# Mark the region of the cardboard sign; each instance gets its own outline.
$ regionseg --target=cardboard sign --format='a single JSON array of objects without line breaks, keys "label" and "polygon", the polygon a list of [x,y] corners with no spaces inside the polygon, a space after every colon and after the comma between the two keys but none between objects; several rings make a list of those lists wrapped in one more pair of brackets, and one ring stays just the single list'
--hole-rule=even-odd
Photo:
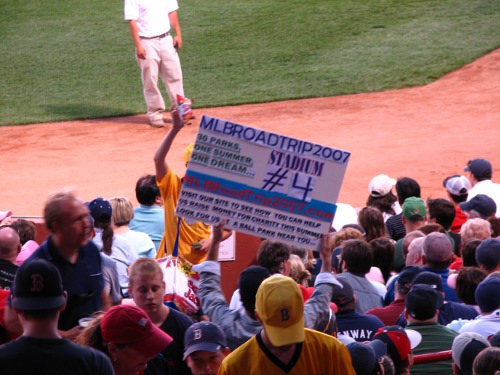
[{"label": "cardboard sign", "polygon": [[257,236],[309,248],[316,248],[323,233],[327,233],[335,214],[335,205],[350,156],[349,152],[265,131],[217,118],[203,115],[177,205],[176,215],[215,225],[223,219],[227,220],[227,228]]}]

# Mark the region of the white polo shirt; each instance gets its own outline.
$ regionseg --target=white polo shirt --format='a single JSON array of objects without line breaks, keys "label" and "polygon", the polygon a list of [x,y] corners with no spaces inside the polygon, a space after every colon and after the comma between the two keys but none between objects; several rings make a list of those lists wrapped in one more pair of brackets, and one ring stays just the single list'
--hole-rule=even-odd
[{"label": "white polo shirt", "polygon": [[139,36],[146,37],[152,37],[163,34],[169,31],[171,27],[168,16],[168,14],[178,9],[178,5],[177,0],[125,0],[124,13],[125,20],[136,20],[137,22]]}]

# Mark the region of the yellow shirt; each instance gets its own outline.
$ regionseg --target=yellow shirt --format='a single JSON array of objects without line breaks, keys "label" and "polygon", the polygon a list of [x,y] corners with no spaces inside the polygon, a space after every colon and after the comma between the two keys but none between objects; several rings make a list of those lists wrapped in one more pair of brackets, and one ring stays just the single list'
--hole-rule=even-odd
[{"label": "yellow shirt", "polygon": [[[163,201],[165,217],[165,231],[159,248],[157,254],[157,258],[161,258],[172,254],[177,233],[178,218],[174,215],[182,183],[181,179],[169,168],[162,180],[157,182],[161,195]],[[197,221],[191,224],[187,224],[184,219],[181,219],[179,240],[178,255],[189,261],[193,264],[197,264],[205,260],[206,254],[201,255],[191,250],[191,245],[203,239],[210,237],[210,227],[202,222]]]},{"label": "yellow shirt", "polygon": [[305,341],[301,344],[297,344],[297,349],[290,363],[285,365],[272,355],[260,338],[260,333],[250,339],[226,357],[219,368],[218,375],[255,375],[270,374],[277,375],[281,374],[296,375],[354,375],[350,355],[346,347],[333,337],[310,329],[305,329]]}]

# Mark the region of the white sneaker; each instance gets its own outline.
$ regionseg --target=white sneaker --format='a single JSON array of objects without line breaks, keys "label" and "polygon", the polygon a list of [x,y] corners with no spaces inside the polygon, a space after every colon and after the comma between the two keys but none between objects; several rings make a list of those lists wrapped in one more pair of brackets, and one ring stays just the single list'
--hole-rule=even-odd
[{"label": "white sneaker", "polygon": [[152,127],[160,128],[164,127],[164,121],[162,117],[153,117],[149,119],[149,122]]}]

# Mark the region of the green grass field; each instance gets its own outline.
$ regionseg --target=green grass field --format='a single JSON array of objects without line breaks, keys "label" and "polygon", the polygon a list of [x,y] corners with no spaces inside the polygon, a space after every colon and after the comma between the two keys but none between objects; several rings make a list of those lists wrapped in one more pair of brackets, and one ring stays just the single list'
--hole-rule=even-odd
[{"label": "green grass field", "polygon": [[[496,0],[314,0],[308,1],[286,0],[181,0],[179,14],[183,32],[184,47],[181,52],[186,95],[195,100],[195,108],[377,91],[425,84],[499,47],[500,43],[500,2]],[[123,18],[123,0],[117,0],[3,0],[0,4],[0,93],[0,125],[82,119],[142,113],[145,109],[139,74],[127,25]]]}]

